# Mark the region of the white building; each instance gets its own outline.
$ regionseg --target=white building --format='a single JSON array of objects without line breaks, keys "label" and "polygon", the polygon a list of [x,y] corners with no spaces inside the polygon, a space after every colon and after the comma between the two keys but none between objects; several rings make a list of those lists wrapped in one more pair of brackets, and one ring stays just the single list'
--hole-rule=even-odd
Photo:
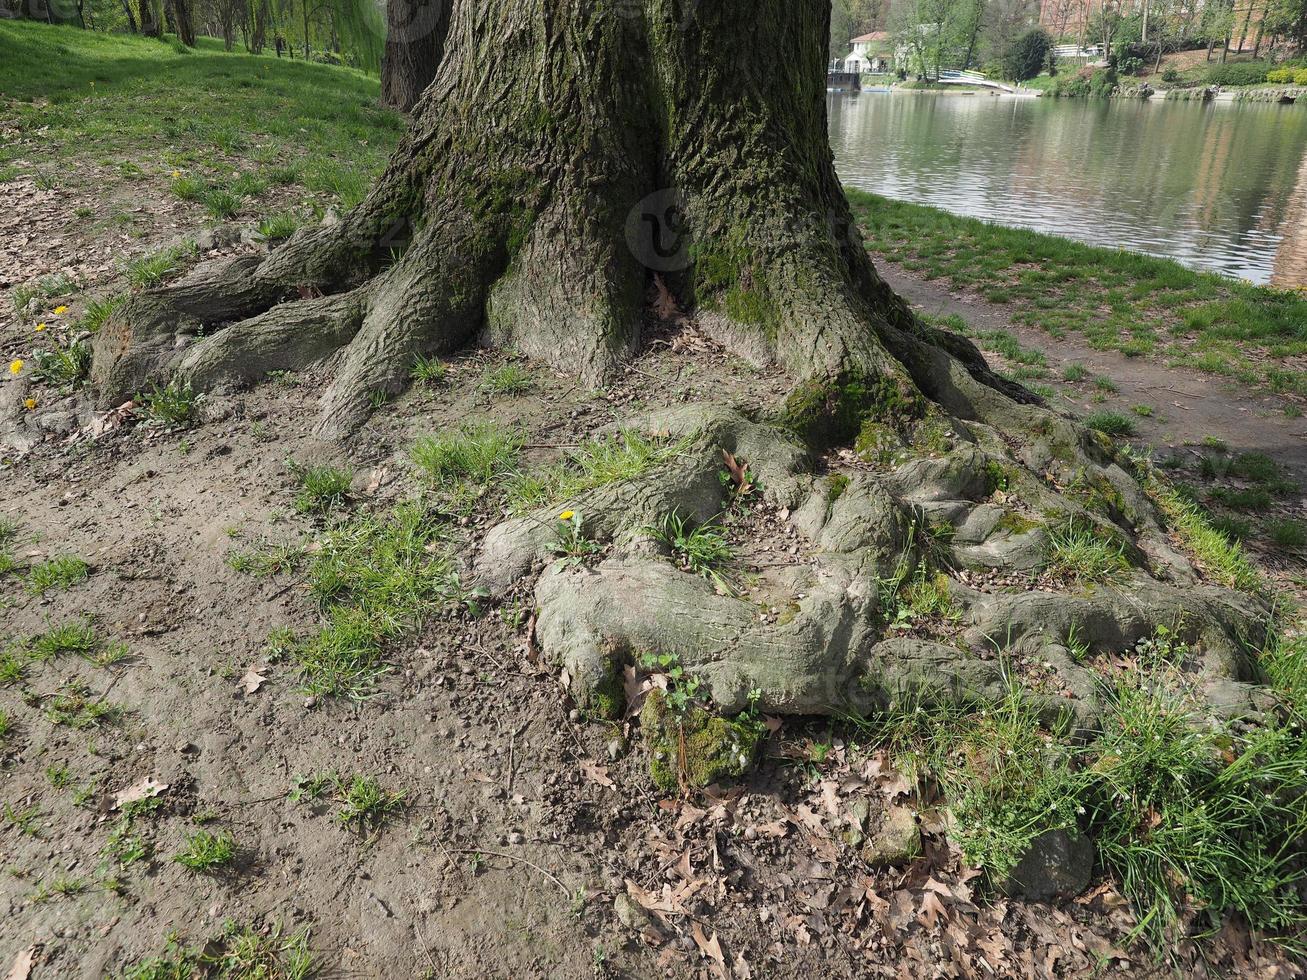
[{"label": "white building", "polygon": [[852,51],[843,61],[842,70],[853,73],[868,73],[877,74],[891,71],[893,44],[887,31],[870,32],[851,40]]}]

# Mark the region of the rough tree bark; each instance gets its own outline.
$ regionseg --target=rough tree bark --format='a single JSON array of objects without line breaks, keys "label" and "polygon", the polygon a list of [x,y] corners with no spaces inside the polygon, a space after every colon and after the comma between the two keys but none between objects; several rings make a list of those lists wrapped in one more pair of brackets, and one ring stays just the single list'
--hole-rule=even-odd
[{"label": "rough tree bark", "polygon": [[186,0],[169,0],[169,4],[179,40],[185,45],[194,48],[196,44],[194,29],[190,11]]},{"label": "rough tree bark", "polygon": [[409,113],[434,78],[442,56],[446,34],[449,24],[450,0],[392,0],[387,5],[387,33],[381,72],[381,104]]},{"label": "rough tree bark", "polygon": [[140,34],[151,37],[159,37],[161,33],[161,26],[155,12],[153,0],[139,0],[138,10],[139,10]]},{"label": "rough tree bark", "polygon": [[[795,569],[787,590],[803,597],[789,621],[760,627],[756,608],[633,548],[590,571],[553,566],[538,580],[539,639],[565,665],[582,702],[611,687],[614,671],[638,649],[670,649],[705,677],[720,704],[739,707],[751,689],[773,710],[818,711],[876,703],[913,678],[943,688],[989,691],[998,684],[992,637],[1007,637],[1066,667],[1068,688],[1093,691],[1064,648],[1073,628],[1104,646],[1132,642],[1183,610],[1214,700],[1242,704],[1252,668],[1243,652],[1264,611],[1256,601],[1207,585],[1163,533],[1161,518],[1112,448],[992,372],[968,340],[923,326],[874,272],[834,170],[826,129],[825,46],[830,6],[826,0],[454,0],[444,58],[407,134],[365,202],[337,221],[302,231],[266,257],[247,257],[128,299],[96,337],[93,377],[107,406],[158,382],[207,390],[255,384],[272,372],[326,363],[334,377],[321,398],[320,430],[346,436],[365,422],[373,406],[405,387],[415,355],[445,355],[473,342],[509,346],[592,383],[603,381],[636,353],[652,275],[660,274],[703,331],[751,362],[780,364],[794,379],[793,395],[766,424],[717,411],[651,421],[653,428],[685,435],[690,449],[645,481],[583,500],[588,532],[618,545],[623,520],[649,521],[675,507],[706,520],[724,506],[717,474],[725,448],[757,467],[773,501],[791,510],[818,561]],[[1076,523],[1119,542],[1133,564],[1127,597],[1110,588],[1058,604],[1041,592],[991,595],[954,585],[971,627],[967,648],[895,639],[881,620],[880,583],[898,567],[948,551],[947,563],[1029,571],[1038,567],[1053,528]],[[502,590],[549,562],[549,513],[504,524],[488,537],[476,573]],[[852,445],[873,470],[857,473],[837,501],[814,471],[814,452]],[[941,545],[922,528],[952,526],[955,542]],[[626,598],[643,590],[652,600],[633,611]]]}]

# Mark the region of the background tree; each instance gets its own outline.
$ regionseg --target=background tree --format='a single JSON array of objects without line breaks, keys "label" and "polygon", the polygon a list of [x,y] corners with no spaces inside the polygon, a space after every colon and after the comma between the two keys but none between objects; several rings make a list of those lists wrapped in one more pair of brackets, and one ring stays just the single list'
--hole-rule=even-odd
[{"label": "background tree", "polygon": [[1041,29],[1037,28],[1028,31],[1020,36],[1012,45],[1003,62],[1004,77],[1019,82],[1028,80],[1039,75],[1047,63],[1052,47],[1052,41],[1048,34]]},{"label": "background tree", "polygon": [[1005,69],[1009,55],[1017,40],[1037,23],[1039,10],[1037,3],[1032,0],[990,0],[985,11],[985,24],[986,60]]},{"label": "background tree", "polygon": [[435,76],[443,49],[449,22],[449,0],[390,0],[387,4],[387,33],[381,68],[381,103],[407,113],[412,108]]}]

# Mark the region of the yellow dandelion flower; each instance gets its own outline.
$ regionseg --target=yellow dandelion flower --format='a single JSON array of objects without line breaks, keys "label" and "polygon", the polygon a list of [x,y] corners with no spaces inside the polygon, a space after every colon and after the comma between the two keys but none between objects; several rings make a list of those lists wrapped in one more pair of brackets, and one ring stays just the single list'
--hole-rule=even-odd
[{"label": "yellow dandelion flower", "polygon": [[66,305],[61,305],[54,308],[53,313],[55,315],[62,315],[67,312],[68,308]]},{"label": "yellow dandelion flower", "polygon": [[35,398],[29,398],[25,399],[23,403],[25,408],[28,410],[33,410],[36,408],[37,402]]},{"label": "yellow dandelion flower", "polygon": [[34,328],[36,332],[41,332],[45,330],[47,326],[44,322],[36,323],[35,328]]},{"label": "yellow dandelion flower", "polygon": [[173,170],[170,175],[173,178],[179,178],[181,175],[180,171],[176,170]]},{"label": "yellow dandelion flower", "polygon": [[566,510],[559,515],[559,520],[566,521],[571,520],[575,516],[573,510]]},{"label": "yellow dandelion flower", "polygon": [[9,370],[11,374],[16,376],[20,374],[24,366],[24,361],[20,359],[14,359],[9,366]]}]

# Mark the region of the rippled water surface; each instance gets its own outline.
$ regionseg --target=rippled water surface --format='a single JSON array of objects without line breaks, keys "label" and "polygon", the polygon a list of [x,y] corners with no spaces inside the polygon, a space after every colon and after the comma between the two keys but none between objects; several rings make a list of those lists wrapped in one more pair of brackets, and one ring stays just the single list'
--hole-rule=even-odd
[{"label": "rippled water surface", "polygon": [[1279,285],[1307,285],[1307,106],[1026,99],[954,94],[867,94],[830,94],[831,138],[839,171],[845,183],[894,198],[926,204],[991,221],[1176,259],[1189,266]]}]

